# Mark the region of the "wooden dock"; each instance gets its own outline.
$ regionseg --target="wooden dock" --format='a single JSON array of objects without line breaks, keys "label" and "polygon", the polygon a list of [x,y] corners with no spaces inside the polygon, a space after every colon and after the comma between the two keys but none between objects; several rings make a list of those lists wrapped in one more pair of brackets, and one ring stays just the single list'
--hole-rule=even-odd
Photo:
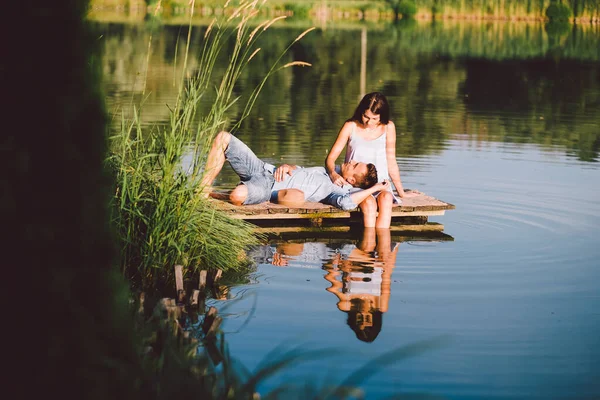
[{"label": "wooden dock", "polygon": [[[237,206],[225,201],[217,202],[219,208],[227,212],[234,218],[242,219],[257,225],[257,230],[265,232],[320,232],[324,231],[333,232],[346,232],[358,225],[362,225],[362,216],[359,209],[345,211],[325,204],[306,202],[303,208],[292,208],[268,202],[255,205]],[[393,207],[391,231],[396,232],[441,232],[444,228],[443,224],[427,222],[430,216],[443,216],[447,210],[455,209],[454,205],[422,193],[417,196],[403,199],[401,205]],[[214,198],[222,197],[221,193],[215,193]]]}]

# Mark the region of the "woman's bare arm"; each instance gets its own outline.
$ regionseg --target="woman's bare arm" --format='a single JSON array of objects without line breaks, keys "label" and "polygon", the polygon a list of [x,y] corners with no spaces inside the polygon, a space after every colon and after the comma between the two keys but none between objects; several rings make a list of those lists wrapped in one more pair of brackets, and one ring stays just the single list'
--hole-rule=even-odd
[{"label": "woman's bare arm", "polygon": [[337,137],[329,153],[326,158],[325,164],[326,170],[332,182],[338,186],[342,186],[347,183],[342,176],[335,172],[335,164],[337,159],[346,145],[349,139],[352,129],[352,125],[355,122],[346,122],[342,127],[339,132]]},{"label": "woman's bare arm", "polygon": [[396,188],[398,193],[399,197],[404,197],[405,193],[404,194],[403,186],[401,182],[400,173],[396,158],[396,131],[394,123],[389,120],[386,139],[386,155],[388,167],[388,173],[392,182]]}]

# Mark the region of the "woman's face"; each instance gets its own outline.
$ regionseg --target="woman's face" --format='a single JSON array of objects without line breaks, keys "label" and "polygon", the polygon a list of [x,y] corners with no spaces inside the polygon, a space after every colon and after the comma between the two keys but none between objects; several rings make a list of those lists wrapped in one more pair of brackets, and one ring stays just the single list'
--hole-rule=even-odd
[{"label": "woman's face", "polygon": [[373,113],[372,111],[368,109],[363,113],[362,117],[362,121],[366,128],[371,129],[372,129],[378,126],[380,122],[380,115],[378,114]]}]

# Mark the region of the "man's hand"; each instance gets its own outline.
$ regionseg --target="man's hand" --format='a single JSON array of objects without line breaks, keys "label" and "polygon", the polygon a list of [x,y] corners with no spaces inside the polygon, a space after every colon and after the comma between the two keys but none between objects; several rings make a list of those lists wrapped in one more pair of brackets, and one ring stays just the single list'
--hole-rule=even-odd
[{"label": "man's hand", "polygon": [[277,182],[280,182],[284,180],[286,176],[287,175],[291,176],[292,175],[292,171],[296,169],[298,167],[286,164],[282,164],[276,169],[274,173],[274,177]]},{"label": "man's hand", "polygon": [[342,187],[344,185],[349,183],[340,175],[336,172],[334,171],[330,174],[330,178],[333,183],[338,186]]}]

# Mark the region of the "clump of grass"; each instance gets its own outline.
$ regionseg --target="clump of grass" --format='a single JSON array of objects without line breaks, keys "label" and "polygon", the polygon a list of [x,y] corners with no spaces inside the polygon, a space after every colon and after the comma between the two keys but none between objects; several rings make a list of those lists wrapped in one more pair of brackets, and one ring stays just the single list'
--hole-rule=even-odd
[{"label": "clump of grass", "polygon": [[[204,269],[219,268],[225,270],[237,267],[247,262],[243,249],[260,240],[250,224],[228,217],[200,194],[204,188],[200,186],[210,145],[216,134],[228,126],[227,111],[240,99],[234,95],[234,88],[244,69],[260,49],[256,45],[257,39],[282,17],[267,20],[251,29],[250,21],[258,16],[261,5],[257,0],[251,2],[243,1],[212,22],[205,33],[196,74],[190,77],[183,73],[176,102],[169,108],[170,118],[167,126],[155,126],[148,130],[142,128],[142,105],[134,108],[132,120],[122,118],[120,131],[111,136],[110,153],[107,163],[116,178],[116,186],[112,203],[112,220],[121,244],[121,269],[128,276],[140,278],[144,284],[170,272],[175,264]],[[278,65],[286,51],[307,32],[288,45],[247,99],[241,116],[230,130],[235,130],[248,115],[267,79],[279,69],[294,65],[308,65],[302,62],[289,63],[280,68]],[[236,40],[228,55],[229,64],[221,76],[213,76],[216,62],[231,37]],[[186,71],[190,46],[194,1],[190,9],[190,23],[181,70]],[[210,105],[199,116],[197,111],[200,100],[207,95],[212,99]],[[184,156],[193,160],[186,169],[182,162]]]}]

